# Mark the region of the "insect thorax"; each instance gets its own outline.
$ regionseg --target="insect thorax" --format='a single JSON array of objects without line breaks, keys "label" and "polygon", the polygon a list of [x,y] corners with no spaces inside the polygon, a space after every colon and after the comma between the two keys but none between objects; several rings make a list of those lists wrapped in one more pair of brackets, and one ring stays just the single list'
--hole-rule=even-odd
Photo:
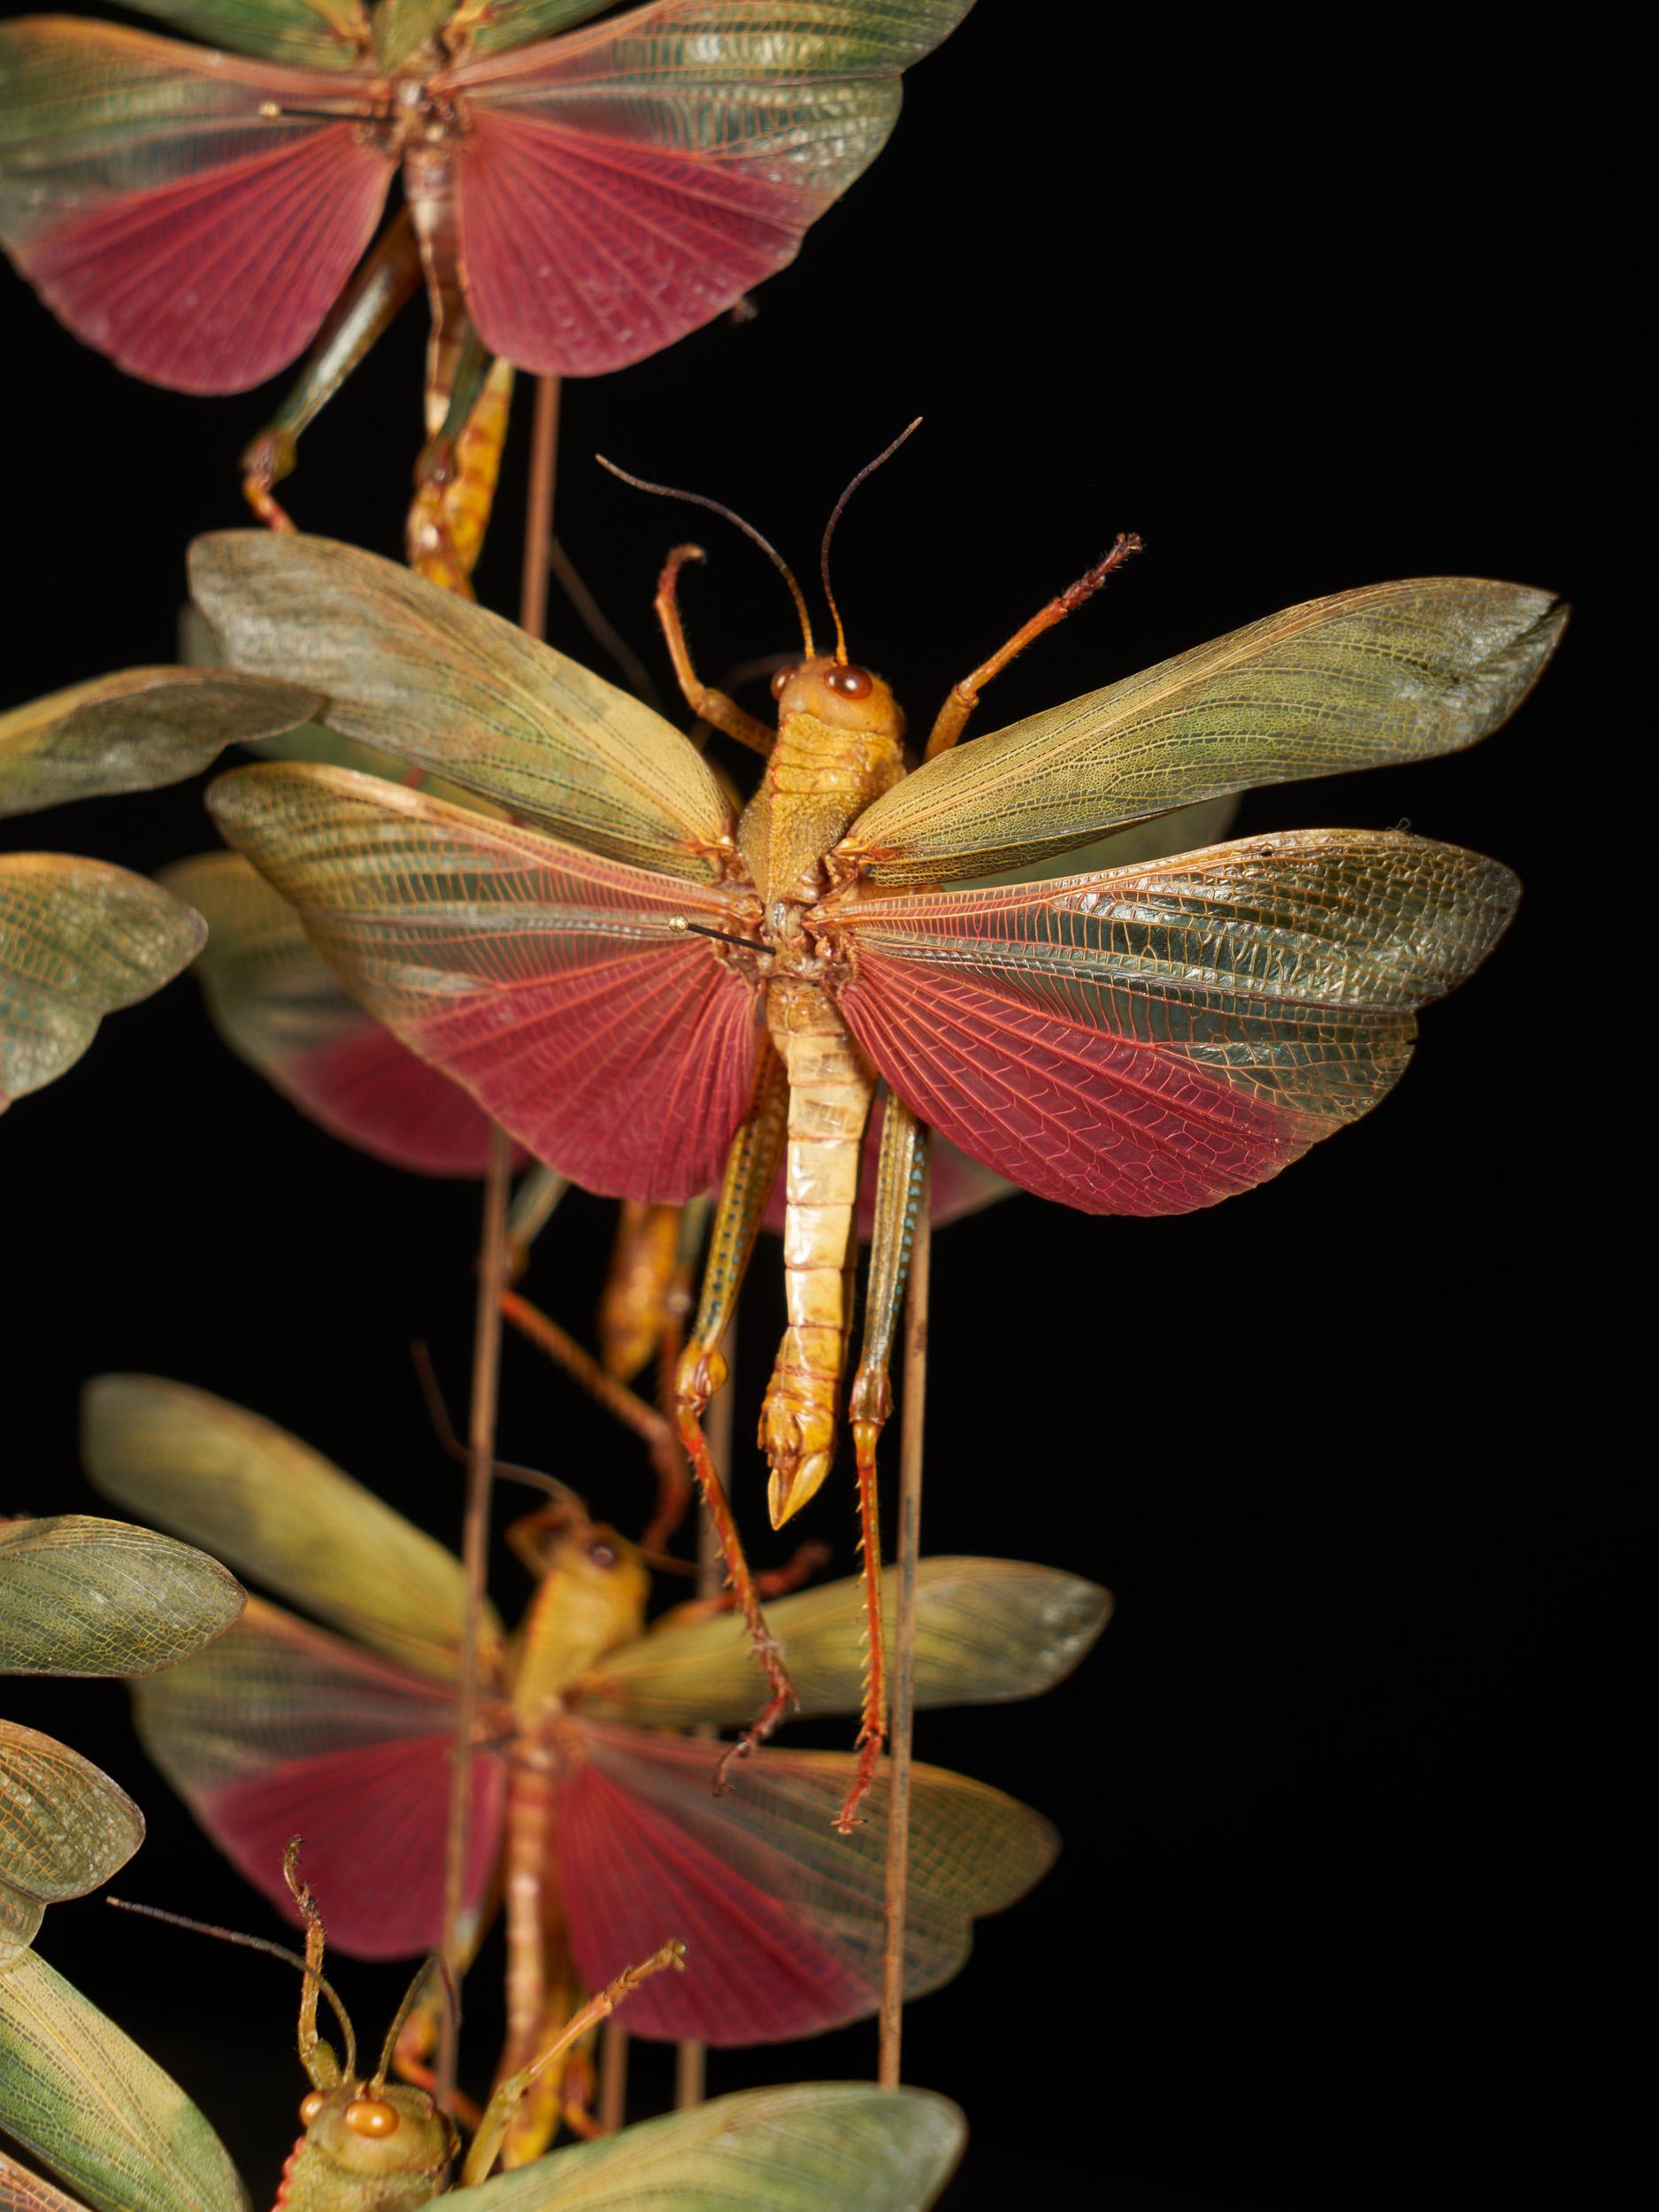
[{"label": "insect thorax", "polygon": [[768,903],[779,899],[810,901],[820,895],[826,884],[824,858],[869,804],[905,773],[901,743],[893,733],[837,726],[809,712],[795,712],[785,717],[765,771],[768,832],[762,895]]}]

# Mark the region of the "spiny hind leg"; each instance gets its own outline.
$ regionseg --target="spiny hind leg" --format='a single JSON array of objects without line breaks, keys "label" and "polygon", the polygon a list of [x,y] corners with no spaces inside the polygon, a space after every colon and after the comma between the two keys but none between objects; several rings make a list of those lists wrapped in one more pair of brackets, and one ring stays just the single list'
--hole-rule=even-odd
[{"label": "spiny hind leg", "polygon": [[851,1832],[874,1778],[886,1742],[887,1718],[877,1465],[878,1441],[893,1409],[890,1364],[909,1269],[917,1217],[926,1192],[926,1132],[910,1109],[889,1092],[882,1126],[864,1347],[849,1402],[856,1461],[866,1628],[866,1655],[857,1768],[834,1825],[843,1833]]}]

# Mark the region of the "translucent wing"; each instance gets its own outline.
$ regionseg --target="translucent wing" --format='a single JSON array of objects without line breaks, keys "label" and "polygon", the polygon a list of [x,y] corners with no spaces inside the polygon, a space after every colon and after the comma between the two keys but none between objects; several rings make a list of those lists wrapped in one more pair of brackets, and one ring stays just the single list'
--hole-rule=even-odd
[{"label": "translucent wing", "polygon": [[901,107],[900,72],[946,37],[966,12],[970,0],[816,0],[778,14],[737,0],[660,0],[575,35],[469,61],[434,80],[435,89],[462,101],[470,130],[456,178],[461,254],[470,310],[488,348],[523,368],[570,374],[597,374],[640,359],[708,320],[795,257],[806,227],[864,170],[884,144]]},{"label": "translucent wing", "polygon": [[263,765],[236,772],[214,784],[209,803],[223,832],[299,910],[312,942],[363,1004],[421,1056],[464,1084],[505,1129],[559,1172],[601,1194],[660,1202],[683,1202],[716,1181],[726,1147],[749,1102],[757,1033],[757,992],[710,939],[685,931],[685,917],[738,934],[753,923],[750,908],[732,895],[597,859],[525,828],[495,823],[369,778],[324,769]]},{"label": "translucent wing", "polygon": [[141,1675],[173,1666],[222,1633],[242,1609],[243,1593],[233,1576],[205,1553],[150,1530],[90,1516],[73,1515],[0,1523],[0,1672],[90,1677]]},{"label": "translucent wing", "polygon": [[[434,1947],[441,1939],[449,1763],[454,1727],[453,1694],[431,1679],[359,1650],[257,1599],[234,1629],[196,1661],[142,1684],[136,1694],[137,1725],[147,1750],[213,1839],[247,1878],[291,1918],[296,1916],[281,1872],[284,1842],[296,1832],[303,1837],[306,1873],[325,1915],[331,1943],[352,1955],[375,1958],[408,1956]],[[488,1893],[499,1844],[506,1769],[494,1755],[475,1758],[466,1909],[476,1916]]]},{"label": "translucent wing", "polygon": [[144,1835],[143,1817],[134,1801],[103,1771],[50,1737],[0,1719],[0,1962],[33,1940],[45,1905],[87,1893],[108,1879],[134,1853]]},{"label": "translucent wing", "polygon": [[416,1056],[352,999],[313,949],[296,913],[240,855],[218,851],[164,869],[160,880],[204,915],[209,940],[195,964],[214,1025],[230,1048],[310,1117],[336,1136],[398,1167],[440,1176],[481,1175],[488,1161],[490,1123],[470,1094]]},{"label": "translucent wing", "polygon": [[472,55],[503,51],[568,30],[603,12],[612,0],[493,0],[468,39],[466,51]]},{"label": "translucent wing", "polygon": [[1499,726],[1520,703],[1560,640],[1569,610],[1548,593],[1472,579],[1425,579],[1378,586],[1294,607],[1121,682],[945,752],[884,794],[859,818],[839,850],[878,882],[903,886],[991,874],[1082,844],[1110,826],[1232,791],[1435,756],[1468,746]]},{"label": "translucent wing", "polygon": [[[343,1632],[428,1677],[453,1675],[464,1604],[463,1567],[453,1555],[357,1482],[276,1425],[204,1392],[156,1377],[111,1373],[93,1379],[82,1394],[82,1451],[88,1476],[105,1494],[192,1537]],[[500,1649],[501,1625],[492,1611],[484,1624],[488,1649]]]},{"label": "translucent wing", "polygon": [[[854,1836],[841,1838],[831,1824],[854,1771],[851,1755],[760,1750],[735,1770],[727,1793],[712,1793],[710,1746],[627,1729],[584,1724],[567,1729],[554,1811],[555,1849],[574,1957],[586,1984],[597,1988],[672,1935],[689,1946],[687,1972],[654,1978],[629,1998],[630,2032],[725,2045],[793,2039],[869,2015],[878,2004],[882,1942],[887,1779],[880,1776]],[[913,1997],[949,1979],[967,1957],[972,1918],[1013,1903],[1048,1869],[1058,1842],[1041,1816],[987,1786],[936,1768],[914,1769],[906,1964],[906,1992]]]},{"label": "translucent wing", "polygon": [[32,1952],[0,1968],[0,2126],[100,2212],[249,2212],[249,2200],[226,2151],[206,2120],[175,2082],[79,1993]]},{"label": "translucent wing", "polygon": [[16,265],[72,331],[132,373],[172,388],[201,393],[245,390],[290,362],[311,339],[374,233],[393,167],[357,119],[367,112],[362,92],[327,71],[290,70],[75,19],[35,18],[0,27],[0,235]]},{"label": "translucent wing", "polygon": [[78,2201],[42,2178],[22,2169],[0,2151],[0,2212],[85,2212]]},{"label": "translucent wing", "polygon": [[698,881],[716,877],[731,818],[712,772],[690,744],[652,710],[493,614],[387,560],[323,540],[246,531],[198,539],[191,553],[192,590],[236,667],[304,680],[327,696],[329,726],[442,776],[588,849]]},{"label": "translucent wing", "polygon": [[891,2093],[850,2083],[803,2085],[742,2092],[638,2124],[595,2142],[576,2145],[452,2195],[456,2212],[924,2212],[934,2203],[960,2159],[968,2131],[960,2111],[940,2095],[909,2088]]},{"label": "translucent wing", "polygon": [[152,882],[108,864],[60,854],[26,853],[0,856],[0,1107],[58,1078],[86,1052],[104,1014],[147,998],[188,964],[203,942],[205,929],[198,915]]},{"label": "translucent wing", "polygon": [[1512,917],[1519,887],[1508,871],[1484,857],[1399,833],[1315,830],[1237,842],[1129,872],[1005,890],[829,902],[819,910],[854,963],[839,1000],[853,1033],[890,1083],[932,1126],[1026,1188],[1089,1211],[1160,1214],[1206,1205],[1267,1179],[1336,1127],[1370,1110],[1400,1076],[1412,1047],[1415,1008],[1450,990],[1476,967]]},{"label": "translucent wing", "polygon": [[358,63],[370,46],[370,26],[366,9],[356,0],[128,0],[134,11],[167,22],[208,43],[305,68],[345,68]]},{"label": "translucent wing", "polygon": [[228,743],[268,739],[304,723],[320,703],[316,696],[288,685],[213,671],[162,667],[127,671],[71,687],[0,715],[0,816],[28,812],[84,797],[155,787],[183,780],[209,766]]},{"label": "translucent wing", "polygon": [[[1110,1615],[1111,1594],[1089,1581],[1042,1566],[998,1560],[936,1556],[919,1562],[917,1584],[916,1700],[920,1707],[998,1701],[1039,1694],[1066,1676],[1093,1645]],[[728,1614],[680,1624],[672,1616],[644,1636],[604,1658],[580,1686],[585,1710],[649,1726],[741,1725],[753,1712],[754,1657],[734,1614]],[[790,1673],[804,1714],[848,1712],[860,1705],[864,1657],[864,1622],[860,1583],[849,1578],[787,1596],[767,1606],[768,1626],[787,1650]],[[889,1636],[896,1609],[897,1569],[884,1575],[884,1608]]]}]

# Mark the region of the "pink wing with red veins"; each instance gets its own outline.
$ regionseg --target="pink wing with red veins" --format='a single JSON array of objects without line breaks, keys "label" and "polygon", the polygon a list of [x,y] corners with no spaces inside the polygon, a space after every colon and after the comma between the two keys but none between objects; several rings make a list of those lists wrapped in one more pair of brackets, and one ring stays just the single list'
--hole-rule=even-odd
[{"label": "pink wing with red veins", "polygon": [[921,1117],[975,1157],[1032,1191],[1091,1212],[1157,1215],[1203,1207],[1269,1178],[1336,1127],[1367,1112],[1397,1080],[1413,1048],[1416,1008],[1456,987],[1487,952],[1512,915],[1519,887],[1497,862],[1402,833],[1312,830],[1218,846],[1131,870],[994,890],[830,900],[818,911],[852,959],[838,998],[853,1033],[891,1085]]},{"label": "pink wing with red veins", "polygon": [[741,934],[752,926],[751,908],[735,896],[584,853],[528,828],[490,821],[417,793],[345,771],[281,764],[239,770],[213,786],[211,805],[227,836],[298,910],[313,943],[356,998],[419,1055],[461,1083],[506,1130],[561,1173],[602,1194],[677,1203],[709,1187],[749,1100],[757,1043],[757,990],[714,942],[685,922]]},{"label": "pink wing with red veins", "polygon": [[[238,1622],[197,1660],[135,1684],[138,1724],[148,1751],[238,1870],[292,1919],[297,1917],[281,1874],[284,1846],[296,1832],[303,1840],[303,1870],[325,1915],[329,1939],[346,1954],[371,1959],[412,1956],[440,1941],[453,1697],[442,1684],[374,1656],[255,1598]],[[475,1756],[465,1910],[480,1913],[499,1852],[507,1773],[501,1759],[484,1752]]]},{"label": "pink wing with red veins", "polygon": [[[855,1763],[849,1755],[762,1750],[733,1770],[730,1790],[714,1794],[712,1747],[630,1728],[580,1724],[566,1729],[556,1801],[555,1848],[573,1952],[584,1981],[596,1988],[672,1936],[687,1944],[687,1971],[647,1982],[628,2001],[632,2032],[727,2045],[795,2039],[869,2015],[879,2002],[887,1816],[885,1781],[879,1782],[864,1824],[845,1839],[831,1825]],[[913,1996],[949,1978],[968,1954],[972,1917],[1008,1905],[1046,1870],[1056,1845],[1045,1823],[1010,1799],[958,1776],[925,1766],[915,1770],[906,1990]]]},{"label": "pink wing with red veins", "polygon": [[282,68],[102,24],[38,18],[0,27],[0,235],[19,268],[76,334],[132,373],[193,393],[235,392],[257,384],[294,359],[314,334],[374,232],[393,171],[364,125],[365,94],[349,74]]}]

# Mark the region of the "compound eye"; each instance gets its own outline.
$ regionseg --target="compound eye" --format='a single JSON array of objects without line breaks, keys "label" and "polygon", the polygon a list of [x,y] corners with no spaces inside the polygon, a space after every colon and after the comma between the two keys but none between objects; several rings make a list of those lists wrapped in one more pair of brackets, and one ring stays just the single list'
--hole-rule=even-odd
[{"label": "compound eye", "polygon": [[299,2116],[303,2124],[308,2128],[316,2118],[326,2101],[326,2093],[319,2089],[313,2089],[303,2100],[299,2108]]},{"label": "compound eye", "polygon": [[834,666],[827,672],[824,680],[830,689],[847,699],[858,700],[868,696],[873,688],[873,680],[868,672],[854,664]]},{"label": "compound eye", "polygon": [[794,667],[781,667],[775,672],[771,680],[771,690],[774,698],[780,699],[798,672]]},{"label": "compound eye", "polygon": [[359,2135],[373,2139],[383,2139],[394,2133],[400,2124],[400,2116],[396,2107],[381,2098],[358,2097],[348,2103],[343,2116],[346,2125]]},{"label": "compound eye", "polygon": [[609,1569],[618,1564],[618,1555],[613,1547],[604,1541],[595,1541],[588,1548],[588,1556],[595,1565],[603,1569]]}]

